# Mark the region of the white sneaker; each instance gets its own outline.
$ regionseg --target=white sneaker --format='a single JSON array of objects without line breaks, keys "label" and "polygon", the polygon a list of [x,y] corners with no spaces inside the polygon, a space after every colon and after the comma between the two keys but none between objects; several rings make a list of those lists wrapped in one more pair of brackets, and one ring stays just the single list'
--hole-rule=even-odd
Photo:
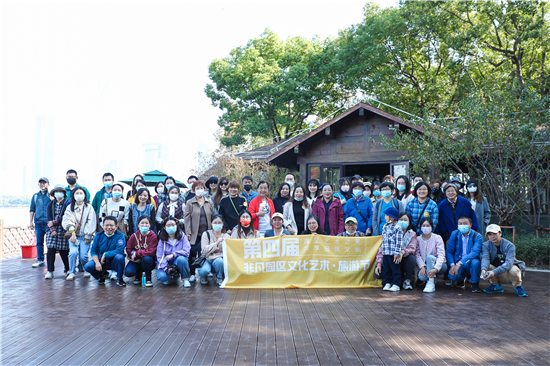
[{"label": "white sneaker", "polygon": [[400,291],[400,287],[397,285],[392,285],[390,289],[387,291],[395,292]]},{"label": "white sneaker", "polygon": [[184,280],[183,282],[183,286],[187,288],[191,287],[191,284],[189,280]]},{"label": "white sneaker", "polygon": [[389,291],[391,287],[391,284],[390,283],[386,283],[383,289],[383,291]]},{"label": "white sneaker", "polygon": [[214,274],[210,273],[209,272],[208,277],[213,277],[213,275]]},{"label": "white sneaker", "polygon": [[54,277],[54,273],[52,272],[50,272],[48,271],[45,276],[45,279],[52,279]]},{"label": "white sneaker", "polygon": [[74,281],[75,279],[75,274],[73,273],[69,273],[66,278],[67,281]]},{"label": "white sneaker", "polygon": [[208,284],[208,279],[204,277],[200,276],[199,275],[200,281],[200,282],[203,286],[204,285]]},{"label": "white sneaker", "polygon": [[403,289],[406,290],[411,290],[413,289],[411,283],[411,281],[407,279],[406,279],[403,284]]},{"label": "white sneaker", "polygon": [[[115,281],[119,278],[117,278],[117,274],[114,270],[110,275],[110,279],[111,281]],[[141,279],[139,279],[139,283],[141,283]]]},{"label": "white sneaker", "polygon": [[195,275],[191,275],[189,279],[189,282],[195,282]]},{"label": "white sneaker", "polygon": [[88,272],[84,272],[84,273],[83,277],[86,278],[90,278],[91,276],[92,275]]},{"label": "white sneaker", "polygon": [[429,281],[426,285],[424,290],[422,291],[428,293],[435,292],[435,285],[433,281]]},{"label": "white sneaker", "polygon": [[43,261],[39,261],[35,262],[33,265],[32,263],[32,268],[38,268],[44,266],[45,266],[45,262]]},{"label": "white sneaker", "polygon": [[223,283],[223,280],[221,279],[217,279],[217,283],[220,287]]}]

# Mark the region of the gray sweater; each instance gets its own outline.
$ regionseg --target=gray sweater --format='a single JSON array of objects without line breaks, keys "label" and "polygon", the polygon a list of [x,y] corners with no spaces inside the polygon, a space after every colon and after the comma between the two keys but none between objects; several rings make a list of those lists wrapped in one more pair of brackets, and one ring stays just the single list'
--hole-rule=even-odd
[{"label": "gray sweater", "polygon": [[[503,237],[501,240],[500,247],[502,253],[505,257],[505,261],[502,265],[493,270],[495,276],[508,272],[511,269],[513,265],[517,265],[523,273],[525,270],[525,265],[523,261],[518,261],[515,256],[515,245]],[[481,269],[487,271],[489,266],[495,258],[497,254],[497,247],[490,240],[484,242],[482,246],[482,258]]]}]

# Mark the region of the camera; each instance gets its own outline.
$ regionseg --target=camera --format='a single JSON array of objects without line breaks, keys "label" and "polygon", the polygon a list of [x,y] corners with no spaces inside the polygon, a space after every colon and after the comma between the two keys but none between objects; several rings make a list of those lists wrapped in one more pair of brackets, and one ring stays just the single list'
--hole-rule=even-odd
[{"label": "camera", "polygon": [[180,274],[179,268],[175,265],[169,265],[166,270],[166,274],[175,278],[179,276]]}]

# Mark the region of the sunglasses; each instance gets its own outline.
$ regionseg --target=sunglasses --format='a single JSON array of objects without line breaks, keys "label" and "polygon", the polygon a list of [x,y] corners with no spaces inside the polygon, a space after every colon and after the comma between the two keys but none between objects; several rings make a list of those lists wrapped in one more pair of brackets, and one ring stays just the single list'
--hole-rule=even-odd
[{"label": "sunglasses", "polygon": [[467,185],[467,188],[471,188],[476,187],[476,185]]},{"label": "sunglasses", "polygon": [[218,185],[223,186],[227,186],[228,184],[228,182],[222,182]]}]

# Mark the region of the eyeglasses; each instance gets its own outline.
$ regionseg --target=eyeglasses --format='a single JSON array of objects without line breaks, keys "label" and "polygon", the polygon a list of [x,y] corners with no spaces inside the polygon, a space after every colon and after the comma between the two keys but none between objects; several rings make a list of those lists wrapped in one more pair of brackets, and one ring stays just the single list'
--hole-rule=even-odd
[{"label": "eyeglasses", "polygon": [[104,228],[112,228],[116,227],[116,225],[108,224],[104,224]]},{"label": "eyeglasses", "polygon": [[467,185],[467,188],[473,188],[477,186],[474,185]]},{"label": "eyeglasses", "polygon": [[222,186],[227,186],[228,184],[228,182],[223,182],[218,185]]}]

